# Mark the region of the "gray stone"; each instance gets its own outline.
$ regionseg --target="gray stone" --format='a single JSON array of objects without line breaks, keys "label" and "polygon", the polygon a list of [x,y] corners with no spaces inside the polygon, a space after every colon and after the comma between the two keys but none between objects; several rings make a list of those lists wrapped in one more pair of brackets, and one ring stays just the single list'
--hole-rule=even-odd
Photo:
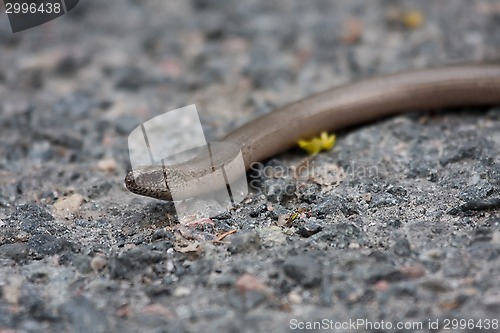
[{"label": "gray stone", "polygon": [[24,243],[15,243],[13,244],[5,244],[1,246],[0,247],[0,256],[12,259],[16,261],[19,261],[27,258],[29,254],[29,248],[28,244]]},{"label": "gray stone", "polygon": [[61,252],[66,250],[70,250],[70,251],[74,249],[74,244],[62,238],[59,238],[51,235],[45,234],[37,234],[32,236],[28,242],[29,247],[33,249],[36,252],[43,255],[53,255]]},{"label": "gray stone", "polygon": [[261,239],[258,232],[254,230],[247,231],[243,231],[239,233],[231,235],[232,236],[226,239],[232,243],[228,246],[228,251],[233,254],[238,253],[252,252],[261,248]]},{"label": "gray stone", "polygon": [[86,333],[90,332],[95,333],[104,333],[109,332],[109,328],[107,320],[107,313],[101,309],[99,309],[88,299],[82,296],[77,296],[61,306],[60,310],[64,317],[66,317],[70,323],[71,331],[77,333]]},{"label": "gray stone", "polygon": [[299,256],[288,257],[285,261],[283,265],[283,269],[286,275],[294,280],[301,285],[305,287],[314,287],[320,284],[321,278],[321,268],[314,258],[308,255],[297,255]]}]

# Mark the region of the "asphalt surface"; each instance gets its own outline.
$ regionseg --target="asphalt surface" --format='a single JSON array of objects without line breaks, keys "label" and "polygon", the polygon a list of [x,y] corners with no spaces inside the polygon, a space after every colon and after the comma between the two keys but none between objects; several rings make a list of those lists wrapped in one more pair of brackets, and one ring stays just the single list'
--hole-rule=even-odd
[{"label": "asphalt surface", "polygon": [[122,184],[130,165],[126,140],[133,129],[154,116],[195,102],[208,139],[216,139],[232,129],[279,106],[336,85],[380,74],[464,62],[495,61],[500,58],[500,6],[495,1],[248,1],[82,1],[70,13],[41,26],[13,35],[3,9],[0,15],[0,333],[57,332],[500,332],[500,106],[410,113],[338,132],[335,148],[316,157],[312,163],[320,172],[302,180],[274,177],[272,172],[300,165],[308,155],[296,148],[263,162],[269,172],[248,174],[255,187],[247,199],[231,210],[202,225],[190,227],[177,222],[173,204],[133,195]]}]

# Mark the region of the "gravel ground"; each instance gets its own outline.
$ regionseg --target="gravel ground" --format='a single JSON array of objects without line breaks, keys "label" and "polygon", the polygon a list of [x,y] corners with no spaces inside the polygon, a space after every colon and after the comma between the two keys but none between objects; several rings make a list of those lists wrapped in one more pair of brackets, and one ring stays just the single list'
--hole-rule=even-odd
[{"label": "gravel ground", "polygon": [[[128,168],[127,135],[139,124],[166,111],[196,102],[208,137],[214,138],[276,107],[330,87],[377,74],[466,61],[497,60],[500,55],[500,6],[494,1],[360,1],[255,1],[194,0],[190,1],[83,1],[68,15],[28,31],[12,34],[4,12],[0,18],[0,332],[313,332],[317,331],[354,332],[498,332],[500,305],[500,113],[498,107],[410,113],[339,133],[335,148],[316,157],[313,165],[328,171],[297,182],[249,174],[258,189],[235,209],[213,219],[213,223],[191,228],[177,223],[172,204],[134,195],[125,189],[122,181]],[[278,169],[299,165],[306,155],[293,149],[266,162],[266,167]],[[467,319],[470,329],[453,328],[451,319]],[[422,328],[396,329],[397,322],[408,325],[423,324]],[[370,321],[371,325],[344,326],[358,320]],[[286,186],[296,189],[285,195],[275,190]]]}]

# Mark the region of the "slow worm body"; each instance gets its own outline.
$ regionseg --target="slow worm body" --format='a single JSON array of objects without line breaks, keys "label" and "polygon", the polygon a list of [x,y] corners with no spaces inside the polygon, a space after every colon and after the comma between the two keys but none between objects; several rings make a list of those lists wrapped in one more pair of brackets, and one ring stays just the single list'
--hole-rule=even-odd
[{"label": "slow worm body", "polygon": [[[376,120],[380,118],[409,111],[480,105],[500,104],[500,65],[482,65],[454,66],[401,73],[369,79],[334,88],[285,106],[256,119],[235,130],[220,141],[236,144],[241,149],[246,169],[253,163],[270,157],[295,145],[298,140],[311,137],[325,130],[331,131]],[[209,190],[216,190],[210,186],[191,188],[186,185],[190,179],[210,173],[212,170],[205,167],[208,154],[203,154],[183,164],[167,166],[145,166],[130,172],[125,179],[125,186],[134,193],[164,200],[172,200],[170,186],[177,186],[176,190],[185,199]],[[232,157],[223,149],[214,149],[210,157],[216,166],[227,165]],[[168,173],[168,183],[165,178]]]}]

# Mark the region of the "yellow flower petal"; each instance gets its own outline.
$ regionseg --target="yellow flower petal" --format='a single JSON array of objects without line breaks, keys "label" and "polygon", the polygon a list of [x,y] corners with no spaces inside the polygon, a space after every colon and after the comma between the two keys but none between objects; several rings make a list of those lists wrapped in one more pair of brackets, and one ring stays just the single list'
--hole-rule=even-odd
[{"label": "yellow flower petal", "polygon": [[315,137],[311,139],[307,140],[298,140],[298,146],[307,151],[309,155],[314,155],[318,154],[321,150],[329,150],[334,146],[336,138],[334,134],[330,135],[326,132],[322,132],[319,137]]},{"label": "yellow flower petal", "polygon": [[404,25],[408,28],[413,29],[415,29],[421,26],[424,20],[424,17],[421,11],[417,10],[412,10],[404,13],[403,13],[402,17],[402,21]]}]

